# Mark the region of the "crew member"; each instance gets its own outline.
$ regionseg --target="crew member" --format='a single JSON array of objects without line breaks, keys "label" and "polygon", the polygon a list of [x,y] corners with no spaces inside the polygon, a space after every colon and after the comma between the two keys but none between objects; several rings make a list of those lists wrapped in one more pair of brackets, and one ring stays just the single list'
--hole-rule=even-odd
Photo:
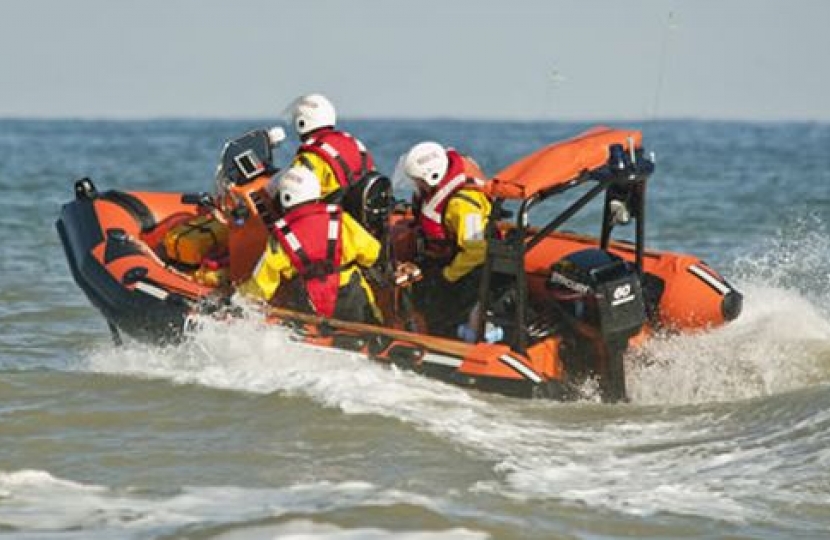
[{"label": "crew member", "polygon": [[375,170],[374,159],[362,142],[347,132],[335,128],[336,120],[336,110],[327,98],[319,94],[310,94],[298,98],[290,107],[292,123],[301,142],[291,166],[301,165],[314,172],[320,182],[322,199],[327,202],[340,203],[350,187],[358,183],[368,173]]},{"label": "crew member", "polygon": [[295,287],[291,298],[281,298],[289,303],[322,316],[354,321],[371,323],[380,321],[380,314],[372,291],[363,275],[363,269],[371,267],[377,259],[380,251],[380,243],[338,206],[320,202],[320,181],[310,170],[303,167],[292,167],[278,177],[277,195],[286,213],[282,219],[277,220],[265,251],[250,279],[240,287],[243,293],[271,301],[284,281],[299,276],[299,286]]},{"label": "crew member", "polygon": [[457,324],[465,319],[477,299],[481,271],[486,255],[485,229],[491,210],[491,202],[486,193],[486,181],[477,164],[471,159],[450,148],[445,148],[436,142],[423,142],[412,147],[403,159],[404,173],[416,184],[415,207],[424,243],[423,260],[425,279],[417,285],[416,297],[432,332],[454,336]]}]

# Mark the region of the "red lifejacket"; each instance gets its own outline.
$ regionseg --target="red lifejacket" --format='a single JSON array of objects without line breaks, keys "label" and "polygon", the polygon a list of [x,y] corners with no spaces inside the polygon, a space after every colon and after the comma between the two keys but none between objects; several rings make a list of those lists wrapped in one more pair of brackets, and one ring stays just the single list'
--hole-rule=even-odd
[{"label": "red lifejacket", "polygon": [[339,206],[320,203],[311,203],[289,211],[284,218],[277,220],[273,228],[273,232],[276,238],[303,280],[308,298],[315,311],[320,315],[330,317],[334,315],[339,288],[342,251],[341,233],[342,227],[342,211]]},{"label": "red lifejacket", "polygon": [[451,197],[462,188],[467,189],[484,190],[485,180],[478,176],[483,176],[476,164],[453,149],[447,149],[448,165],[446,173],[429,196],[423,200],[420,209],[419,224],[427,242],[446,243],[452,240],[448,236],[443,221],[444,212]]},{"label": "red lifejacket", "polygon": [[297,153],[310,152],[320,157],[333,171],[342,190],[346,189],[358,181],[368,172],[374,170],[375,165],[371,155],[361,141],[346,132],[335,130],[331,128],[323,128],[311,133],[303,142]]}]

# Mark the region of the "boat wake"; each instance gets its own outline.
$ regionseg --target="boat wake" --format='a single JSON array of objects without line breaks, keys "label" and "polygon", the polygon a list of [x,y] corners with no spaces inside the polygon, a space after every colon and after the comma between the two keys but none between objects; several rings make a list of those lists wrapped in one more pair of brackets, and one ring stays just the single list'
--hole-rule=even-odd
[{"label": "boat wake", "polygon": [[[771,520],[777,500],[795,504],[822,504],[811,485],[822,481],[811,464],[830,442],[830,394],[825,390],[830,377],[830,315],[818,307],[830,297],[830,287],[820,269],[811,282],[793,279],[785,267],[778,275],[756,258],[739,262],[737,285],[745,294],[744,315],[728,327],[702,334],[659,338],[628,359],[630,404],[619,405],[516,400],[470,391],[368,361],[358,355],[311,347],[293,340],[289,331],[245,318],[228,323],[205,320],[190,341],[178,347],[161,349],[134,344],[118,349],[107,347],[90,353],[81,369],[248,392],[301,395],[325,407],[338,408],[348,414],[371,414],[398,419],[408,426],[434,435],[492,462],[498,479],[482,479],[469,488],[473,492],[519,499],[549,499],[611,509],[627,515],[666,513],[701,516],[737,523]],[[797,242],[789,245],[791,257],[816,246]],[[747,479],[765,478],[762,489]]]},{"label": "boat wake", "polygon": [[[549,499],[610,509],[628,515],[651,515],[662,512],[710,517],[737,523],[763,519],[770,513],[746,479],[763,477],[778,496],[813,504],[809,484],[791,485],[790,476],[802,472],[783,458],[758,459],[759,454],[795,444],[792,452],[814,455],[829,443],[830,415],[822,409],[830,397],[825,391],[791,410],[786,393],[800,388],[806,393],[829,378],[830,323],[802,297],[793,292],[757,285],[747,288],[747,316],[739,324],[710,334],[661,339],[647,348],[648,362],[634,368],[629,379],[633,403],[615,406],[592,403],[565,404],[543,401],[522,401],[465,390],[411,373],[369,362],[360,356],[312,347],[293,341],[289,332],[247,320],[225,324],[207,320],[192,341],[177,348],[155,349],[138,346],[97,351],[89,357],[87,369],[248,392],[303,396],[323,406],[338,408],[348,414],[371,414],[397,419],[415,430],[426,432],[493,463],[497,479],[483,479],[470,487],[471,492],[518,499]],[[785,426],[795,426],[781,441],[770,441]],[[753,405],[749,398],[767,396],[762,403]],[[779,294],[773,303],[758,299]]]},{"label": "boat wake", "polygon": [[686,404],[741,400],[783,393],[830,381],[830,321],[811,303],[794,291],[747,283],[739,285],[745,295],[744,315],[730,326],[703,334],[659,338],[650,342],[640,351],[629,358],[628,367],[629,392],[633,402],[643,404]]},{"label": "boat wake", "polygon": [[826,225],[816,215],[799,219],[758,248],[758,254],[744,257],[735,262],[734,283],[744,294],[743,315],[726,327],[703,334],[667,337],[649,342],[642,352],[632,355],[628,365],[629,391],[634,402],[646,404],[683,404],[738,400],[783,393],[830,381],[830,259],[830,235]]},{"label": "boat wake", "polygon": [[[744,293],[744,313],[729,325],[706,333],[659,336],[640,349],[630,353],[626,363],[629,394],[634,405],[680,405],[735,401],[780,394],[830,381],[830,273],[827,260],[819,262],[817,253],[830,253],[830,236],[810,227],[810,233],[792,234],[787,242],[776,238],[759,256],[742,258],[735,263],[736,286]],[[175,348],[160,348],[134,343],[120,349],[100,348],[84,360],[84,369],[166,379],[179,383],[192,383],[219,388],[263,393],[282,392],[307,395],[325,405],[338,407],[347,412],[367,412],[363,396],[371,394],[381,407],[420,407],[433,403],[476,401],[485,397],[406,372],[377,365],[356,354],[306,345],[296,341],[289,330],[260,323],[257,313],[249,310],[243,318],[225,322],[202,318],[187,343]],[[586,401],[598,402],[598,393],[588,384],[584,391]],[[383,400],[384,392],[376,392],[380,388],[388,389],[389,400]]]}]

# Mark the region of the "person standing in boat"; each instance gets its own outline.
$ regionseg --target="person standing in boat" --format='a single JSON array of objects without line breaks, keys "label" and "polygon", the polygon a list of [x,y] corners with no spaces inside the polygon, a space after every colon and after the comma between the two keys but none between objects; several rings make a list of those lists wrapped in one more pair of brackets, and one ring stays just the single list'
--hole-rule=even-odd
[{"label": "person standing in boat", "polygon": [[[243,294],[260,298],[266,301],[283,301],[288,305],[323,316],[352,321],[374,323],[379,322],[381,318],[373,293],[362,272],[376,263],[380,252],[380,243],[338,206],[321,202],[320,181],[310,169],[295,166],[286,170],[274,179],[277,196],[285,211],[284,216],[276,221],[264,253],[250,278],[239,288]],[[293,287],[285,287],[289,292],[275,299],[275,295],[285,280],[292,280]]]},{"label": "person standing in boat", "polygon": [[291,166],[302,166],[313,172],[319,180],[321,189],[321,198],[326,202],[340,204],[350,188],[358,184],[369,173],[375,171],[375,163],[371,154],[360,140],[345,131],[336,129],[336,111],[332,103],[322,94],[309,94],[297,98],[289,107],[292,124],[301,142]]},{"label": "person standing in boat", "polygon": [[423,310],[431,333],[455,336],[457,324],[466,320],[477,299],[482,266],[486,256],[485,230],[491,209],[491,202],[486,192],[486,179],[475,161],[451,148],[446,148],[435,142],[421,142],[410,149],[400,160],[404,175],[414,183],[416,190],[413,197],[413,203],[423,242],[421,258],[425,279],[416,284],[415,297],[419,308]]}]

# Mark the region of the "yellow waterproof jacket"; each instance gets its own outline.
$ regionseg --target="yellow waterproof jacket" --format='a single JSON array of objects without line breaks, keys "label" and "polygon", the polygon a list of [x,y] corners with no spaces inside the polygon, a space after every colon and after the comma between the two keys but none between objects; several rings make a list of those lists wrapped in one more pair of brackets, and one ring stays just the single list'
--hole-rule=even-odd
[{"label": "yellow waterproof jacket", "polygon": [[[358,271],[360,283],[376,316],[380,321],[380,314],[372,291],[359,267],[371,267],[377,260],[380,253],[380,243],[348,214],[342,213],[341,246],[341,267],[346,267],[340,272],[339,281],[340,288],[347,285],[353,274]],[[274,296],[282,281],[294,278],[298,272],[276,238],[270,236],[266,249],[251,277],[238,288],[243,295],[259,298],[267,302]]]},{"label": "yellow waterproof jacket", "polygon": [[450,282],[455,282],[485,262],[486,254],[486,243],[484,234],[491,209],[491,202],[483,192],[472,189],[461,189],[452,196],[447,203],[443,217],[443,224],[447,228],[450,237],[454,239],[457,251],[450,263],[442,269],[443,278]]},{"label": "yellow waterproof jacket", "polygon": [[290,166],[303,166],[311,170],[320,181],[321,191],[321,199],[326,200],[329,195],[338,190],[340,186],[335,173],[331,166],[325,160],[315,153],[306,151],[298,153]]}]

